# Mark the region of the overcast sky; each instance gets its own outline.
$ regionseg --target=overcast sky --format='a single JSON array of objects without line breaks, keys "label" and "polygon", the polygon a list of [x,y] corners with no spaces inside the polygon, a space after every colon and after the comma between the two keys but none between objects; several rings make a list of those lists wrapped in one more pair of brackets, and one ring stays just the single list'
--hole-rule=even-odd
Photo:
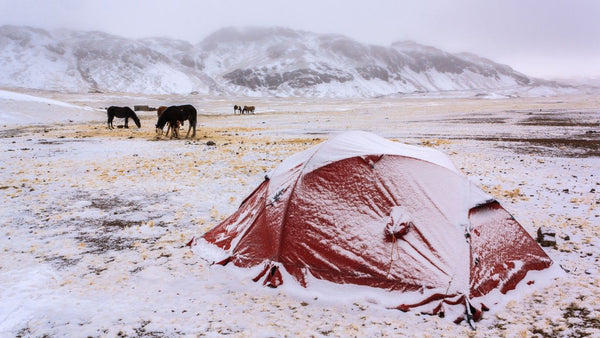
[{"label": "overcast sky", "polygon": [[278,0],[96,0],[0,0],[0,24],[27,25],[46,29],[65,28],[80,30],[97,30],[132,38],[165,36],[182,39],[195,43],[220,28],[231,26],[279,26],[321,33],[339,33],[364,43],[386,46],[397,40],[411,40],[452,52],[471,52],[508,65],[528,75],[546,78],[563,77],[600,77],[600,0],[369,0],[365,1],[345,0],[302,0],[298,1]]}]

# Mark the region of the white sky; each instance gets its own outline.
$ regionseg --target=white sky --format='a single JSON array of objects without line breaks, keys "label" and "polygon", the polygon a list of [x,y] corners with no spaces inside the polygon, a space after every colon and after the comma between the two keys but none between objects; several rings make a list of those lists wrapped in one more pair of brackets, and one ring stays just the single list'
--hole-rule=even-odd
[{"label": "white sky", "polygon": [[452,52],[471,52],[508,65],[526,74],[545,78],[564,77],[600,77],[600,0],[375,0],[362,1],[350,0],[305,0],[297,1],[275,0],[96,0],[0,0],[0,24],[26,25],[48,29],[65,28],[80,30],[98,30],[131,38],[165,36],[183,39],[195,43],[222,27],[235,26],[280,26],[320,33],[340,33],[361,42],[386,46],[397,40],[411,40]]}]

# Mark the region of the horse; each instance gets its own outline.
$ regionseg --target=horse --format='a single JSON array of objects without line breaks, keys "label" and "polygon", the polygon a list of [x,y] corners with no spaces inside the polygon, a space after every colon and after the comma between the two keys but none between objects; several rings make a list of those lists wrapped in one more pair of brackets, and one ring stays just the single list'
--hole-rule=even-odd
[{"label": "horse", "polygon": [[107,125],[109,129],[114,129],[113,125],[113,121],[114,117],[125,118],[125,122],[124,127],[128,129],[128,119],[131,117],[139,129],[141,126],[140,120],[132,109],[128,107],[124,107],[110,106],[107,110],[107,114],[108,118]]},{"label": "horse", "polygon": [[186,138],[188,138],[190,131],[193,127],[193,132],[191,137],[194,138],[196,135],[197,115],[197,111],[194,106],[193,106],[189,104],[180,106],[179,107],[184,113],[185,120],[189,120],[189,126],[188,131],[186,135]]},{"label": "horse", "polygon": [[157,117],[160,118],[160,117],[164,111],[169,107],[165,106],[159,106],[157,109]]},{"label": "horse", "polygon": [[191,105],[183,105],[181,106],[171,106],[164,110],[158,120],[156,124],[156,131],[158,135],[160,129],[161,136],[165,124],[169,123],[172,128],[172,136],[179,137],[178,132],[178,126],[183,124],[185,120],[189,120],[189,128],[185,138],[189,137],[188,136],[193,127],[192,139],[196,133],[197,116],[197,112],[195,108]]},{"label": "horse", "polygon": [[[176,121],[174,125],[173,125],[170,123],[168,123],[168,128],[166,134],[167,137],[169,134],[170,131],[172,136],[174,132],[175,134],[175,129],[179,129],[181,125],[180,121]],[[159,106],[157,109],[157,117],[160,118],[163,113],[168,107],[166,106]]]},{"label": "horse", "polygon": [[[163,129],[167,123],[171,129],[171,138],[175,136],[175,137],[179,138],[178,133],[179,128],[171,128],[181,123],[185,120],[184,112],[177,106],[170,106],[164,110],[158,118],[156,125],[156,133],[162,135]],[[167,131],[167,137],[168,135],[169,129]]]},{"label": "horse", "polygon": [[242,112],[242,114],[249,113],[255,114],[254,113],[255,107],[253,106],[244,106]]},{"label": "horse", "polygon": [[234,114],[235,114],[239,111],[240,114],[242,114],[242,107],[237,105],[234,105]]}]

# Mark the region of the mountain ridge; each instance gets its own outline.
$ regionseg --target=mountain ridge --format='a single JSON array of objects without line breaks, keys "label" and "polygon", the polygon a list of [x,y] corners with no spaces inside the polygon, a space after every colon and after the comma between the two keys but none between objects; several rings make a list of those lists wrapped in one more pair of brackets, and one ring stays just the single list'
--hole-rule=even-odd
[{"label": "mountain ridge", "polygon": [[0,80],[0,86],[80,92],[108,91],[153,94],[183,94],[194,93],[222,95],[336,97],[393,95],[397,94],[465,90],[492,90],[515,87],[534,87],[551,83],[529,77],[509,67],[470,53],[452,54],[436,48],[409,41],[397,41],[388,46],[364,44],[339,34],[321,34],[278,27],[228,27],[216,31],[197,43],[162,37],[130,39],[98,31],[45,30],[31,27],[0,25],[0,70],[4,75]]}]

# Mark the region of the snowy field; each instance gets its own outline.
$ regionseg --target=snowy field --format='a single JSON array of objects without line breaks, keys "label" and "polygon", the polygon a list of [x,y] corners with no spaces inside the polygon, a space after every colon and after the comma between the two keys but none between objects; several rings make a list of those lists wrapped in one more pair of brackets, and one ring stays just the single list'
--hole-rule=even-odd
[{"label": "snowy field", "polygon": [[[230,336],[241,337],[299,336],[432,336],[514,337],[545,336],[600,336],[600,131],[600,99],[597,95],[536,98],[448,98],[417,96],[360,100],[306,99],[236,99],[195,96],[182,97],[105,94],[69,94],[28,91],[20,93],[0,91],[0,337],[13,336]],[[396,141],[436,148],[448,154],[458,169],[494,197],[534,236],[540,225],[556,230],[557,247],[543,249],[566,273],[529,293],[512,292],[504,305],[486,312],[474,331],[464,324],[456,325],[447,319],[387,309],[369,295],[331,287],[330,291],[302,290],[289,280],[279,289],[269,289],[251,281],[255,273],[207,264],[184,245],[228,216],[277,164],[289,156],[344,130],[366,130]],[[152,106],[192,103],[201,114],[196,139],[157,140],[154,132],[155,112],[139,112],[143,128],[107,130],[105,107],[112,105],[147,105]],[[256,115],[233,115],[233,104],[256,105]]]}]

